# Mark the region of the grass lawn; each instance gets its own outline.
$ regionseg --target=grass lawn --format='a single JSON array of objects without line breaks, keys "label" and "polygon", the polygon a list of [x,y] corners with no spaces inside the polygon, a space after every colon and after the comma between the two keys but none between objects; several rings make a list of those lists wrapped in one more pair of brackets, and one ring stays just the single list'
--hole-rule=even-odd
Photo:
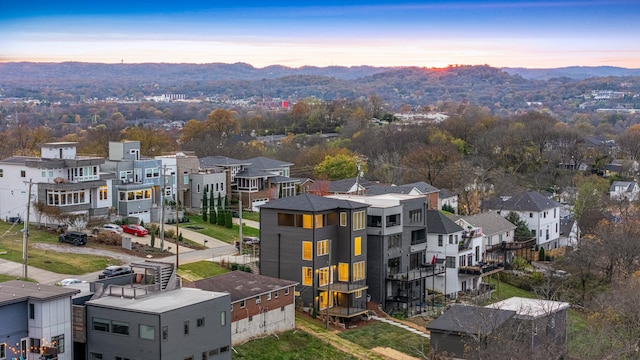
[{"label": "grass lawn", "polygon": [[[222,226],[214,225],[203,221],[201,216],[194,215],[190,215],[189,219],[190,219],[189,223],[183,223],[179,225],[182,227],[195,226],[204,228],[200,230],[196,229],[189,229],[198,232],[216,239],[232,244],[239,238],[239,226],[234,224],[230,229]],[[243,228],[243,236],[259,236],[259,230],[245,225]]]},{"label": "grass lawn", "polygon": [[365,348],[370,349],[377,347],[388,347],[409,355],[421,358],[422,354],[428,354],[430,349],[429,344],[429,340],[399,327],[376,321],[374,321],[369,324],[350,330],[340,332],[339,336],[344,339],[348,340]]},{"label": "grass lawn", "polygon": [[214,262],[208,261],[199,261],[182,265],[181,265],[177,272],[179,276],[188,281],[194,281],[225,273],[230,271],[230,270]]},{"label": "grass lawn", "polygon": [[491,303],[503,300],[508,298],[515,297],[532,298],[536,298],[535,294],[519,288],[498,280],[492,277],[489,277],[487,282],[487,278],[483,278],[483,282],[492,284],[496,286],[495,290],[492,295]]},{"label": "grass lawn", "polygon": [[358,359],[335,348],[329,344],[305,332],[297,330],[290,330],[278,335],[250,341],[241,345],[234,347],[233,359],[273,359],[292,360],[341,359]]},{"label": "grass lawn", "polygon": [[[30,245],[28,252],[28,265],[61,274],[79,275],[104,269],[106,266],[119,263],[119,261],[109,257],[89,255],[76,256],[72,256],[68,253],[57,252],[49,250],[37,249]],[[4,222],[0,222],[0,257],[7,260],[22,263],[22,233],[20,232],[22,225],[13,226]],[[29,233],[29,244],[38,243],[58,243],[57,234],[35,229],[30,226]]]},{"label": "grass lawn", "polygon": [[242,216],[243,220],[246,220],[259,221],[259,212],[243,211]]},{"label": "grass lawn", "polygon": [[0,274],[0,283],[12,280],[16,280],[16,276],[12,276],[3,274]]}]

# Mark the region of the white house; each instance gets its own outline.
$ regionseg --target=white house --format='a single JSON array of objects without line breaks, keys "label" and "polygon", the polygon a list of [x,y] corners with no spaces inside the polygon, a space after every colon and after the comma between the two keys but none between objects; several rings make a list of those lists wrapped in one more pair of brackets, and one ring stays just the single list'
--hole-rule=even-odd
[{"label": "white house", "polygon": [[492,210],[505,217],[511,212],[517,213],[521,219],[525,221],[532,234],[536,239],[536,244],[543,247],[548,250],[559,247],[560,229],[560,212],[561,204],[544,196],[538,192],[533,191],[529,191],[511,197],[497,198],[484,200],[482,204],[482,211]]},{"label": "white house", "polygon": [[609,191],[610,199],[619,201],[625,199],[629,201],[634,201],[638,199],[638,195],[640,192],[640,188],[636,181],[613,181],[610,187]]},{"label": "white house", "polygon": [[[80,156],[76,154],[77,142],[57,142],[41,144],[41,157],[15,156],[0,160],[0,218],[7,220],[17,217],[24,220],[27,213],[27,204],[31,205],[29,222],[66,225],[82,227],[89,218],[108,215],[111,204],[112,183],[110,179],[102,179],[100,173],[104,158],[88,156]],[[61,213],[70,215],[66,220],[59,217],[47,216],[41,212],[35,211],[37,203],[59,208]],[[31,183],[31,194],[27,194]]]}]

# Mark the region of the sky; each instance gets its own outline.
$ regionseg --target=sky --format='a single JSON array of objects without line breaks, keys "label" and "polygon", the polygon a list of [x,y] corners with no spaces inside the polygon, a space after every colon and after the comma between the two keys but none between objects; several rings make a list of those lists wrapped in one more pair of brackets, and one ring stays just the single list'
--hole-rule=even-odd
[{"label": "sky", "polygon": [[640,69],[640,0],[572,1],[365,1],[361,0],[327,1],[226,1],[175,0],[170,2],[143,0],[81,1],[69,0],[17,1],[0,9],[0,61],[128,63],[247,63],[259,68],[273,65],[296,66],[403,66],[438,67],[487,64],[496,67],[551,68],[569,66],[616,66]]}]

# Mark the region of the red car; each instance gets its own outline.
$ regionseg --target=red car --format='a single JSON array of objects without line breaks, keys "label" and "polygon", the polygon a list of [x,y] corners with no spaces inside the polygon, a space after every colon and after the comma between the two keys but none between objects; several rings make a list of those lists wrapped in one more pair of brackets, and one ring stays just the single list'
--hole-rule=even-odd
[{"label": "red car", "polygon": [[145,236],[149,233],[147,229],[139,225],[135,224],[130,224],[128,225],[122,225],[123,232],[126,233],[132,234],[140,237]]}]

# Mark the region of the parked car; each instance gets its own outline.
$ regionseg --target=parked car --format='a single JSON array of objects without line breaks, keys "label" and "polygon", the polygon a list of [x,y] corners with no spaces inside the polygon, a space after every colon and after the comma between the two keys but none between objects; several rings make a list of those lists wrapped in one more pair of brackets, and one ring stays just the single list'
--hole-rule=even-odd
[{"label": "parked car", "polygon": [[80,232],[75,231],[72,231],[59,235],[59,242],[64,243],[70,243],[76,246],[85,245],[86,245],[87,241],[87,234]]},{"label": "parked car", "polygon": [[109,223],[110,224],[104,224],[100,226],[93,229],[92,232],[95,235],[105,232],[111,232],[119,234],[123,234],[123,228],[117,224],[113,224]]},{"label": "parked car", "polygon": [[131,234],[142,237],[148,235],[148,230],[142,226],[135,224],[130,224],[128,225],[124,225],[122,226],[122,230],[126,233]]},{"label": "parked car", "polygon": [[66,278],[68,279],[64,279],[59,282],[61,286],[66,286],[74,284],[82,283],[86,283],[86,281],[83,281],[79,279],[71,278]]},{"label": "parked car", "polygon": [[[244,237],[243,240],[243,246],[247,247],[248,246],[258,246],[260,243],[260,239],[257,237]],[[237,240],[235,243],[236,248],[240,249],[239,248],[240,244]]]},{"label": "parked car", "polygon": [[126,266],[122,266],[114,265],[112,266],[108,266],[99,277],[100,279],[112,277],[129,274],[133,273],[133,271],[130,267]]}]

